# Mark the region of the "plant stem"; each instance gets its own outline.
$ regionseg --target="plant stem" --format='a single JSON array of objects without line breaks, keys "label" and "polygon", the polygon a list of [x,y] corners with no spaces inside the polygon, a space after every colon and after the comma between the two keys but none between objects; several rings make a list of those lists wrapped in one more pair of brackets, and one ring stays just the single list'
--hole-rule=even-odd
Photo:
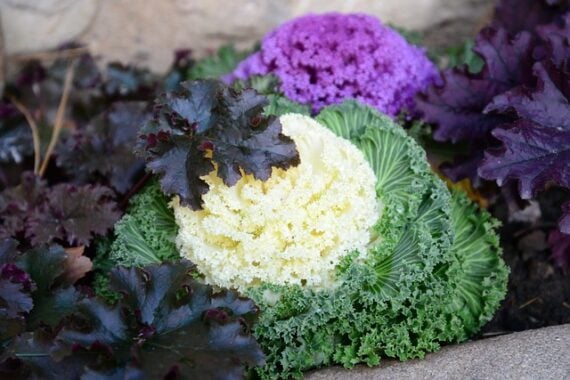
[{"label": "plant stem", "polygon": [[27,108],[22,103],[18,101],[15,97],[9,96],[10,102],[23,114],[27,121],[32,133],[33,146],[34,152],[34,174],[38,175],[39,171],[41,155],[40,148],[40,141],[37,123]]},{"label": "plant stem", "polygon": [[30,54],[21,54],[10,56],[10,60],[16,61],[20,61],[41,60],[48,61],[60,59],[73,59],[78,57],[89,52],[88,47],[78,47],[74,48],[52,51],[32,53]]},{"label": "plant stem", "polygon": [[120,209],[125,209],[127,206],[130,199],[133,196],[141,190],[152,177],[152,173],[148,172],[146,172],[144,176],[132,187],[122,200],[119,205]]},{"label": "plant stem", "polygon": [[59,138],[60,133],[64,123],[65,111],[69,97],[70,92],[73,81],[76,61],[73,61],[70,65],[66,73],[62,95],[57,111],[54,127],[49,145],[39,171],[39,175],[40,177],[44,175],[55,147]]}]

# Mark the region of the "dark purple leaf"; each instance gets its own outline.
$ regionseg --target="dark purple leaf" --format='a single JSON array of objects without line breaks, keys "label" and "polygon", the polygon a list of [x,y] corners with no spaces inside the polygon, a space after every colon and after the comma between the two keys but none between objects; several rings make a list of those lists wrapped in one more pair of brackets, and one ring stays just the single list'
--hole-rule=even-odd
[{"label": "dark purple leaf", "polygon": [[132,186],[137,174],[143,167],[143,162],[134,156],[133,149],[137,141],[137,132],[150,116],[146,109],[146,102],[115,102],[110,108],[91,121],[85,129],[79,130],[64,141],[58,149],[57,164],[64,168],[66,172],[72,174],[75,180],[82,183],[99,178],[103,178],[115,189],[120,193],[128,191]]},{"label": "dark purple leaf", "polygon": [[32,136],[31,131],[24,118],[14,106],[8,103],[0,102],[0,162],[14,162],[18,163],[22,162],[24,158],[33,154],[32,141]]},{"label": "dark purple leaf", "polygon": [[147,70],[142,69],[132,66],[127,66],[120,63],[112,63],[107,66],[103,86],[105,94],[109,96],[118,95],[125,97],[130,95],[134,95],[138,98],[146,98],[153,95],[157,86],[157,78]]},{"label": "dark purple leaf", "polygon": [[46,246],[27,251],[19,258],[17,265],[28,273],[36,286],[32,294],[34,306],[27,320],[28,329],[33,329],[42,324],[55,326],[67,315],[74,312],[81,297],[80,293],[72,286],[77,278],[69,275],[74,270],[73,261],[69,259],[69,255],[59,246],[44,247]]},{"label": "dark purple leaf", "polygon": [[474,74],[470,73],[466,68],[449,70],[443,73],[443,85],[434,85],[418,101],[418,107],[428,122],[439,124],[433,136],[437,141],[449,141],[456,142],[464,140],[472,141],[488,138],[488,133],[497,126],[509,120],[508,116],[495,114],[482,114],[485,107],[492,101],[495,96],[504,92],[519,84],[528,82],[532,80],[531,70],[533,61],[532,54],[534,47],[533,37],[528,33],[522,33],[513,39],[505,31],[486,28],[479,35],[474,49],[483,59],[485,64],[481,72]]},{"label": "dark purple leaf", "polygon": [[519,191],[523,199],[530,199],[548,183],[552,182],[561,186],[570,187],[570,166],[566,163],[570,162],[570,131],[566,131],[548,127],[543,127],[526,120],[519,120],[507,129],[499,128],[493,131],[493,135],[504,144],[500,149],[488,151],[482,164],[479,169],[479,174],[484,178],[497,181],[500,187],[508,180],[517,180],[519,184]]},{"label": "dark purple leaf", "polygon": [[10,239],[0,241],[0,340],[4,341],[17,335],[25,328],[25,316],[32,310],[33,304],[31,293],[35,288],[29,275],[24,271],[15,265],[14,261],[17,257],[18,253],[16,249],[17,242]]},{"label": "dark purple leaf", "polygon": [[0,193],[0,239],[3,238],[15,237],[20,234],[25,233],[27,228],[27,221],[31,212],[45,202],[46,182],[30,172],[22,174],[20,185],[6,189]]},{"label": "dark purple leaf", "polygon": [[114,193],[110,189],[100,186],[78,186],[63,184],[47,187],[46,183],[31,173],[25,173],[22,177],[21,185],[7,189],[0,193],[0,238],[17,237],[30,239],[32,245],[49,244],[55,240],[64,241],[71,245],[88,245],[91,239],[96,235],[103,235],[112,227],[120,215],[113,200]]},{"label": "dark purple leaf", "polygon": [[510,34],[514,35],[522,31],[532,31],[537,26],[554,22],[564,13],[570,10],[570,1],[566,0],[501,0],[497,6],[492,24],[494,27],[506,29]]},{"label": "dark purple leaf", "polygon": [[497,111],[503,113],[513,109],[519,118],[530,121],[541,126],[570,131],[570,71],[566,72],[558,69],[551,63],[537,63],[534,68],[533,71],[537,78],[537,85],[532,87],[526,86],[517,87],[498,96],[486,107],[485,112]]},{"label": "dark purple leaf", "polygon": [[568,272],[570,271],[570,235],[562,233],[558,230],[554,230],[549,234],[548,242],[551,247],[552,253],[552,259],[564,270]]},{"label": "dark purple leaf", "polygon": [[[186,378],[238,378],[243,376],[244,368],[261,364],[264,356],[247,328],[246,319],[253,319],[258,311],[252,301],[238,298],[234,293],[224,291],[215,295],[211,287],[194,281],[188,272],[194,267],[186,261],[177,263],[149,266],[144,269],[134,268],[118,268],[111,272],[111,286],[113,290],[122,294],[123,298],[112,308],[96,299],[86,299],[80,303],[80,312],[77,317],[83,328],[66,327],[59,335],[59,353],[65,356],[73,347],[87,349],[97,344],[106,347],[117,363],[113,373],[124,373],[122,368],[130,365],[143,371],[148,378],[161,378],[174,374]],[[109,368],[99,368],[100,358],[93,358],[89,371],[92,376],[109,374]]]},{"label": "dark purple leaf", "polygon": [[440,169],[445,176],[454,182],[458,182],[464,179],[469,179],[471,183],[474,187],[479,187],[481,184],[481,179],[478,174],[478,168],[484,157],[484,153],[483,149],[473,149],[470,155],[457,157],[452,163],[445,163],[441,165]]},{"label": "dark purple leaf", "polygon": [[275,116],[263,116],[263,108],[267,103],[267,99],[252,90],[236,91],[215,80],[184,82],[177,91],[169,93],[158,99],[155,108],[155,117],[142,129],[138,152],[147,159],[147,168],[161,176],[161,187],[165,193],[179,195],[183,204],[189,205],[195,209],[201,208],[202,195],[208,191],[208,186],[200,177],[205,175],[216,169],[213,163],[217,163],[217,175],[229,186],[233,185],[241,178],[242,173],[251,174],[257,179],[266,180],[269,176],[273,167],[286,168],[299,164],[299,157],[293,141],[281,133],[281,126]]},{"label": "dark purple leaf", "polygon": [[570,235],[570,201],[563,206],[563,214],[559,224],[560,225],[560,229],[562,233]]},{"label": "dark purple leaf", "polygon": [[78,187],[67,184],[60,184],[49,189],[46,194],[46,200],[43,204],[31,211],[27,224],[26,236],[31,239],[32,244],[36,245],[51,242],[55,240],[65,241],[72,246],[77,245],[89,245],[91,239],[97,235],[104,235],[114,224],[120,216],[112,199],[114,194],[110,189],[100,186],[86,186]]},{"label": "dark purple leaf", "polygon": [[85,371],[85,368],[98,353],[96,349],[92,350],[78,349],[75,355],[56,359],[52,357],[51,351],[54,347],[53,342],[53,334],[49,329],[45,330],[40,328],[33,331],[27,332],[16,338],[8,347],[6,355],[9,358],[4,363],[0,362],[0,377],[4,379],[24,380],[33,379],[51,380],[70,379],[79,379]]},{"label": "dark purple leaf", "polygon": [[547,42],[550,53],[550,57],[556,66],[562,65],[563,61],[569,59],[568,53],[570,50],[570,11],[558,23],[554,23],[541,26],[538,28],[538,32],[542,39]]}]

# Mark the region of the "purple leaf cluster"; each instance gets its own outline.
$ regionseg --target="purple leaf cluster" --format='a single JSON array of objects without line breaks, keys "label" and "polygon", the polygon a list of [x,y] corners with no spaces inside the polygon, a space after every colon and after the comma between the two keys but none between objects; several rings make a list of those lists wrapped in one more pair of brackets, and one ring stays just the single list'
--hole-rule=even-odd
[{"label": "purple leaf cluster", "polygon": [[0,193],[0,238],[18,237],[29,242],[33,246],[58,242],[70,245],[88,245],[94,236],[105,234],[114,224],[120,216],[116,204],[113,200],[114,194],[110,189],[102,186],[92,185],[78,186],[64,183],[49,187],[45,181],[39,178],[32,173],[23,173],[20,185],[6,189]]},{"label": "purple leaf cluster", "polygon": [[181,203],[200,210],[202,203],[202,196],[209,188],[206,182],[200,178],[216,169],[219,177],[229,186],[235,185],[244,173],[253,175],[256,179],[267,180],[271,174],[272,168],[276,167],[285,169],[299,164],[299,155],[293,140],[281,133],[282,128],[276,116],[267,116],[262,111],[268,103],[267,98],[250,89],[238,91],[226,86],[218,80],[204,80],[182,83],[176,91],[166,93],[156,101],[154,117],[142,128],[138,151],[147,160],[147,168],[160,176],[161,189],[166,193],[180,196]]},{"label": "purple leaf cluster", "polygon": [[238,297],[237,293],[229,291],[214,292],[212,288],[193,279],[190,273],[194,267],[187,261],[137,268],[114,268],[110,275],[111,288],[122,296],[114,306],[80,292],[68,272],[76,271],[66,253],[58,246],[20,253],[15,250],[15,241],[8,240],[0,243],[0,338],[3,343],[0,353],[0,377],[14,379],[41,378],[49,379],[70,378],[242,378],[245,368],[263,364],[264,356],[250,329],[260,311],[251,300]]},{"label": "purple leaf cluster", "polygon": [[[478,184],[479,178],[495,180],[500,187],[509,182],[516,182],[522,199],[531,199],[551,184],[570,188],[570,109],[570,2],[561,0],[523,1],[504,0],[498,5],[492,25],[479,32],[474,49],[486,63],[479,73],[471,73],[464,67],[448,70],[443,74],[444,84],[432,86],[418,101],[418,108],[427,120],[438,125],[433,137],[438,141],[465,142],[470,146],[469,156],[444,167],[444,172],[455,181],[467,178]],[[570,233],[570,210],[566,206],[560,226],[563,232]],[[570,250],[559,245],[553,249],[559,258],[563,249],[570,258]],[[551,240],[558,243],[563,240],[555,237]]]},{"label": "purple leaf cluster", "polygon": [[224,77],[229,82],[239,79],[243,80],[255,75],[273,74],[280,79],[280,89],[286,97],[294,101],[311,106],[315,113],[329,104],[337,104],[347,99],[356,99],[386,114],[394,116],[404,109],[414,109],[414,95],[437,80],[438,76],[435,66],[427,57],[423,49],[410,45],[400,34],[381,23],[377,18],[363,14],[350,14],[328,13],[319,15],[309,15],[297,18],[282,25],[270,33],[263,39],[260,50],[241,62],[231,75]]}]

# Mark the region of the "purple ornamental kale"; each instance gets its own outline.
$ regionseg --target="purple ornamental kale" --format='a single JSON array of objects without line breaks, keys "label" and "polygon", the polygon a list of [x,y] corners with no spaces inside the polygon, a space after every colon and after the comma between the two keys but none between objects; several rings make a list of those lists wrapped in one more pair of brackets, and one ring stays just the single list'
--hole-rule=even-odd
[{"label": "purple ornamental kale", "polygon": [[423,49],[411,45],[397,32],[385,26],[376,18],[363,14],[349,14],[329,13],[318,15],[309,15],[289,21],[267,35],[262,42],[261,49],[240,63],[234,72],[223,78],[228,82],[256,75],[274,74],[280,79],[282,92],[291,100],[310,105],[315,113],[327,105],[339,103],[348,98],[354,98],[391,116],[396,116],[403,108],[414,109],[414,95],[439,79],[438,72],[433,63],[428,60]]}]

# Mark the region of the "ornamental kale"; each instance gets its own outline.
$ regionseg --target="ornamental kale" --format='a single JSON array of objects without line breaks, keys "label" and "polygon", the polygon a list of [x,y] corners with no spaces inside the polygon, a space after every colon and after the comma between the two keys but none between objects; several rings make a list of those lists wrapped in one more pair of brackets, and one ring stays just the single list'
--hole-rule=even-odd
[{"label": "ornamental kale", "polygon": [[[346,102],[341,105],[325,107],[315,119],[336,135],[350,141],[360,149],[376,175],[376,192],[382,211],[372,233],[373,237],[364,256],[349,254],[334,270],[336,279],[334,287],[314,288],[303,285],[256,283],[243,291],[261,307],[259,322],[253,331],[266,355],[266,365],[255,370],[263,378],[299,378],[305,370],[335,364],[351,367],[359,363],[377,365],[382,357],[392,357],[404,360],[423,356],[427,352],[438,350],[441,344],[466,340],[492,317],[505,293],[508,271],[502,260],[496,228],[498,223],[459,192],[450,193],[444,183],[431,171],[424,152],[403,129],[373,109],[354,102]],[[147,203],[148,220],[174,211],[165,207],[164,195],[150,185],[140,196],[156,199]],[[176,228],[169,228],[167,233],[160,235],[150,226],[146,235],[140,234],[140,246],[157,245],[170,246],[176,238]],[[128,240],[137,235],[127,230],[117,230],[117,240]],[[218,232],[218,239],[227,247],[234,243]],[[136,212],[138,220],[146,220],[134,207],[124,218]],[[215,226],[210,226],[213,230],[210,244],[215,245]]]},{"label": "ornamental kale", "polygon": [[149,184],[139,193],[132,198],[125,215],[115,226],[114,233],[116,237],[109,248],[110,255],[109,260],[123,266],[141,266],[158,263],[179,257],[174,241],[171,237],[176,235],[178,229],[168,203],[168,198],[163,194],[157,181]]},{"label": "ornamental kale", "polygon": [[260,50],[241,62],[231,75],[225,77],[226,81],[231,82],[237,79],[245,79],[253,75],[273,74],[281,80],[280,89],[287,98],[310,106],[315,113],[327,105],[339,103],[346,99],[354,98],[389,115],[394,116],[404,109],[414,109],[413,96],[438,78],[435,66],[428,60],[423,50],[408,44],[404,38],[395,31],[385,26],[376,18],[363,14],[345,15],[334,13],[320,15],[309,15],[297,18],[280,26],[263,39]]},{"label": "ornamental kale", "polygon": [[155,105],[155,114],[153,119],[143,127],[138,151],[147,161],[147,168],[154,173],[159,174],[162,189],[168,195],[178,195],[184,205],[189,205],[194,209],[201,209],[202,195],[208,191],[208,185],[200,177],[216,170],[219,177],[229,186],[234,185],[243,175],[252,174],[256,179],[265,180],[270,176],[272,168],[286,168],[297,165],[299,161],[298,153],[292,140],[281,133],[281,127],[276,117],[263,115],[263,109],[267,104],[267,99],[250,89],[238,92],[214,80],[199,81],[182,83],[177,91],[168,93],[160,97]]},{"label": "ornamental kale", "polygon": [[[504,0],[499,4],[492,25],[482,30],[476,40],[474,51],[482,57],[484,64],[481,71],[472,74],[466,67],[449,70],[443,74],[444,84],[430,88],[418,101],[418,107],[427,121],[438,124],[434,137],[438,141],[465,142],[469,147],[469,155],[442,169],[454,182],[468,177],[477,185],[481,178],[496,181],[499,186],[517,182],[522,199],[534,198],[550,184],[570,188],[570,172],[565,164],[570,158],[570,13],[570,4],[566,1],[518,1]],[[570,232],[564,223],[570,216],[566,211],[561,223],[562,232]],[[553,247],[559,257],[561,248]],[[552,242],[563,241],[553,237]]]}]

